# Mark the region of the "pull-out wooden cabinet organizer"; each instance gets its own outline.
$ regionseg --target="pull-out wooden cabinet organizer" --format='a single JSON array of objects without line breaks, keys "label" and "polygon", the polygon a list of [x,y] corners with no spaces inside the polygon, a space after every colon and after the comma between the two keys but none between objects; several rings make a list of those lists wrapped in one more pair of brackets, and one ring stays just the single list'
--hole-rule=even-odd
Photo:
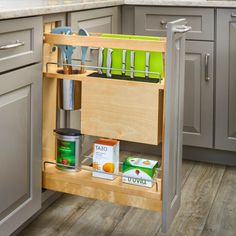
[{"label": "pull-out wooden cabinet organizer", "polygon": [[91,171],[83,169],[77,172],[66,172],[56,169],[54,165],[48,165],[43,170],[43,187],[47,189],[103,200],[156,211],[162,211],[163,217],[162,230],[166,232],[180,206],[182,144],[183,103],[184,77],[185,33],[190,29],[184,25],[184,20],[177,21],[168,23],[167,30],[167,37],[150,41],[131,39],[104,38],[97,34],[86,37],[75,35],[67,36],[63,35],[45,34],[44,44],[56,45],[60,44],[67,45],[127,49],[163,52],[165,60],[165,78],[159,83],[151,83],[128,80],[107,79],[91,76],[95,71],[88,71],[83,74],[66,75],[58,73],[58,67],[50,65],[44,73],[43,130],[43,161],[55,162],[55,139],[52,135],[56,125],[57,87],[57,79],[63,79],[80,80],[82,89],[81,98],[82,102],[81,109],[81,134],[111,138],[154,145],[162,144],[162,174],[151,189],[122,183],[121,175],[112,181],[92,177]]}]

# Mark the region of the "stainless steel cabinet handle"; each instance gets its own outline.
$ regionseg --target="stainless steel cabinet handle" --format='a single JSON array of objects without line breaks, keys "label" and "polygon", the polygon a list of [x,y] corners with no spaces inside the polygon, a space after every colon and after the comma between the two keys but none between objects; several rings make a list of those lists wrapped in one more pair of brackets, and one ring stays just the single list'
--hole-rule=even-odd
[{"label": "stainless steel cabinet handle", "polygon": [[163,20],[162,21],[161,19],[160,24],[163,28],[167,28],[167,22]]},{"label": "stainless steel cabinet handle", "polygon": [[9,44],[0,46],[0,50],[5,50],[15,48],[20,47],[25,45],[25,43],[18,40],[16,42]]},{"label": "stainless steel cabinet handle", "polygon": [[236,13],[231,13],[231,17],[236,17]]},{"label": "stainless steel cabinet handle", "polygon": [[209,64],[210,54],[207,53],[205,56],[205,81],[209,82],[208,81],[210,80],[209,73]]},{"label": "stainless steel cabinet handle", "polygon": [[193,28],[190,26],[183,25],[181,26],[176,27],[175,32],[178,33],[185,33],[191,30]]}]

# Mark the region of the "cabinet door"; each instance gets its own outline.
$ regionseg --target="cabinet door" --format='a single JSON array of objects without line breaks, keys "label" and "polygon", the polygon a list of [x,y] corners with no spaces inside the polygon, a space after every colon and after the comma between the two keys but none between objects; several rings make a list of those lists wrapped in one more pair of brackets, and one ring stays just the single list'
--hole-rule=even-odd
[{"label": "cabinet door", "polygon": [[0,148],[1,152],[0,157],[0,187],[1,191],[0,198],[0,235],[8,235],[11,233],[35,213],[41,206],[41,128],[41,113],[42,73],[42,64],[35,65],[4,74],[0,76],[0,140]]},{"label": "cabinet door", "polygon": [[218,9],[217,12],[217,38],[216,51],[217,55],[216,60],[216,109],[215,146],[217,149],[221,149],[231,151],[236,151],[236,16],[236,9]]},{"label": "cabinet door", "polygon": [[143,34],[155,36],[166,36],[166,26],[167,22],[171,22],[171,21],[184,18],[187,22],[192,28],[187,34],[186,37],[187,39],[198,40],[214,40],[214,8],[202,8],[170,7],[136,6],[135,8],[135,12],[134,16],[135,20],[135,34],[143,35]]},{"label": "cabinet door", "polygon": [[72,29],[76,32],[81,28],[85,28],[88,32],[92,32],[111,33],[119,33],[120,31],[121,26],[120,17],[120,8],[118,7],[113,7],[109,8],[99,9],[79,12],[69,13],[68,16],[68,24],[72,26]]},{"label": "cabinet door", "polygon": [[[120,33],[121,30],[120,9],[119,7],[111,7],[113,8],[98,9],[94,10],[90,10],[81,12],[69,13],[68,18],[68,22],[72,27],[73,31],[78,32],[80,28],[84,28],[85,29],[89,32],[104,33]],[[90,48],[87,55],[87,59],[93,62],[91,63],[86,63],[88,66],[88,64],[93,65],[97,65],[97,55],[98,51],[97,48]],[[80,57],[80,52],[76,52],[78,53],[75,53],[74,57]]]},{"label": "cabinet door", "polygon": [[[121,33],[121,24],[120,7],[112,7],[110,8],[100,9],[84,11],[80,12],[69,13],[68,18],[68,22],[72,27],[73,31],[78,32],[80,28],[85,28],[88,32],[105,33]],[[87,65],[97,65],[98,48],[89,48],[87,55],[87,59],[92,62],[86,62]],[[70,117],[70,126],[77,129],[80,129],[80,111],[72,111]],[[93,142],[97,138],[92,138],[86,135],[84,142],[84,147],[90,148]],[[74,58],[81,58],[80,50],[74,53]],[[86,152],[88,150],[85,148],[82,149]]]},{"label": "cabinet door", "polygon": [[183,143],[186,145],[197,146],[203,147],[212,148],[213,144],[213,75],[214,42],[187,41],[186,44],[185,69],[185,89],[184,112],[184,139]]},{"label": "cabinet door", "polygon": [[168,39],[167,45],[166,64],[166,71],[164,111],[165,123],[163,133],[164,138],[162,154],[163,160],[163,198],[162,221],[162,231],[166,233],[179,209],[181,197],[181,171],[182,161],[183,119],[184,93],[184,70],[185,62],[184,64],[185,56],[185,34],[176,34],[176,27],[183,24],[184,20],[177,20],[177,21],[168,23],[167,35]]}]

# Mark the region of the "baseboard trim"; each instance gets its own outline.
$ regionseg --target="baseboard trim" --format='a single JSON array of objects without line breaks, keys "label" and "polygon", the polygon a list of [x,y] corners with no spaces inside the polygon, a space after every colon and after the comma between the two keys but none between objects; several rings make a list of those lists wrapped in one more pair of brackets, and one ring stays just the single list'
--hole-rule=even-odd
[{"label": "baseboard trim", "polygon": [[[188,146],[184,146],[183,149],[183,159],[212,163],[232,166],[236,166],[236,152],[225,151],[213,149],[204,148]],[[160,156],[161,154],[161,145],[157,146],[153,145],[142,144],[130,142],[122,141],[121,144],[121,150],[133,152],[140,152],[152,155],[156,155]]]},{"label": "baseboard trim", "polygon": [[186,159],[196,161],[206,162],[210,163],[221,164],[231,166],[236,166],[236,152],[226,151],[219,150],[213,149],[201,148],[188,146],[184,146],[183,151],[183,158]]}]

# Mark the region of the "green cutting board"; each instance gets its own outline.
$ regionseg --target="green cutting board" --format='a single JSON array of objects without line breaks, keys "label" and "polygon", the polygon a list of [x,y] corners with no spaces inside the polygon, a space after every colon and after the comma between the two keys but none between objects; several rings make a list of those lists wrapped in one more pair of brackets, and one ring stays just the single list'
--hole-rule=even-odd
[{"label": "green cutting board", "polygon": [[[156,72],[160,73],[160,77],[156,74],[149,74],[149,78],[163,78],[164,73],[163,56],[161,52],[150,52],[149,72]],[[146,52],[145,51],[141,51],[135,50],[135,60],[134,64],[135,70],[138,70],[145,71]],[[158,37],[140,36],[131,35],[115,34],[103,34],[100,36],[104,37],[117,38],[133,39],[146,40],[160,40],[160,38]],[[122,67],[122,49],[113,49],[112,58],[112,67],[115,68],[121,69]],[[126,69],[130,71],[130,54],[131,50],[126,50]],[[103,61],[102,65],[106,68],[107,49],[104,49],[103,54]],[[111,70],[112,75],[120,75],[122,74],[121,70]],[[136,77],[145,77],[145,73],[141,72],[135,72],[134,75]],[[126,76],[130,76],[130,72],[126,72]],[[106,70],[103,70],[103,73],[106,73]]]}]

